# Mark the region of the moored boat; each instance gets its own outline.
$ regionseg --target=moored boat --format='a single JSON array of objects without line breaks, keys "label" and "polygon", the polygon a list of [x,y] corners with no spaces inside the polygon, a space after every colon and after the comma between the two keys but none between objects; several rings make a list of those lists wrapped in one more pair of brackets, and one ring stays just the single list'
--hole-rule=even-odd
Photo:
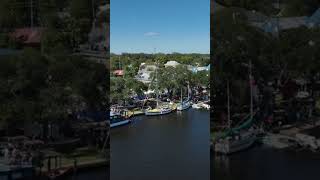
[{"label": "moored boat", "polygon": [[155,71],[156,89],[155,87],[156,97],[156,107],[152,109],[150,108],[145,110],[145,115],[150,116],[162,115],[170,113],[173,111],[172,106],[172,105],[168,104],[170,105],[161,105],[160,107],[159,102],[159,94],[158,83],[157,72],[157,68]]},{"label": "moored boat", "polygon": [[256,132],[257,131],[254,130],[246,132],[241,132],[232,136],[229,136],[225,138],[217,140],[217,142],[215,142],[214,149],[215,152],[227,155],[230,154],[244,150],[252,146],[257,139]]},{"label": "moored boat", "polygon": [[189,100],[189,85],[188,88],[188,96],[187,100],[183,101],[182,90],[181,88],[181,99],[180,97],[181,101],[177,106],[177,110],[179,111],[182,111],[187,109],[191,107],[191,104]]},{"label": "moored boat", "polygon": [[206,103],[204,103],[203,102],[202,107],[209,110],[210,109],[210,105]]},{"label": "moored boat", "polygon": [[200,102],[192,104],[192,108],[197,109],[201,109],[202,107],[203,102]]},{"label": "moored boat", "polygon": [[110,128],[116,127],[128,124],[132,121],[127,117],[125,117],[119,114],[113,114],[112,116],[110,112]]},{"label": "moored boat", "polygon": [[179,111],[182,111],[187,109],[191,107],[191,103],[189,101],[185,101],[181,103],[180,102],[177,106],[177,110]]},{"label": "moored boat", "polygon": [[[241,151],[246,149],[252,146],[257,139],[258,130],[252,127],[253,121],[254,119],[253,106],[252,99],[253,101],[252,94],[252,83],[250,83],[250,95],[251,93],[250,99],[251,103],[250,104],[250,111],[249,118],[247,119],[245,118],[246,121],[240,125],[236,127],[231,127],[232,123],[231,119],[230,118],[230,101],[229,80],[227,83],[227,93],[228,115],[228,129],[222,134],[224,134],[213,142],[214,146],[214,151],[218,153],[221,153],[226,155]],[[252,82],[251,79],[252,78],[251,73],[251,61],[250,63],[250,72],[249,76],[250,78],[250,82]]]},{"label": "moored boat", "polygon": [[172,112],[172,109],[169,107],[162,107],[158,108],[146,110],[145,115],[149,116],[162,115],[167,114]]}]

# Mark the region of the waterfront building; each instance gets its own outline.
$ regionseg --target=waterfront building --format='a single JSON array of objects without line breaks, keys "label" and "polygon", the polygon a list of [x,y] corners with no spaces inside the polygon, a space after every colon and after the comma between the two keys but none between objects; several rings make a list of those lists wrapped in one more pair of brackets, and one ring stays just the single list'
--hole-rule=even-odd
[{"label": "waterfront building", "polygon": [[136,75],[136,79],[141,82],[146,83],[150,83],[152,79],[151,74],[155,71],[157,67],[154,65],[147,65],[146,63],[142,63],[139,68],[138,74]]}]

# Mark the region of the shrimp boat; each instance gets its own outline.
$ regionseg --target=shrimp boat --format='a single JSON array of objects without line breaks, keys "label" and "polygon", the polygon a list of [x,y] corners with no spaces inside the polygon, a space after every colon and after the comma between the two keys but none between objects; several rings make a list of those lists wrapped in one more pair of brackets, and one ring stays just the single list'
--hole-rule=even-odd
[{"label": "shrimp boat", "polygon": [[159,106],[159,101],[158,86],[157,71],[157,67],[155,71],[156,88],[156,107],[153,109],[150,108],[145,110],[145,115],[150,116],[164,115],[172,112],[173,110],[169,105],[165,105]]},{"label": "shrimp boat", "polygon": [[182,92],[182,88],[181,91],[181,102],[177,105],[177,109],[178,111],[182,111],[187,109],[191,107],[191,102],[189,100],[189,84],[188,87],[188,96],[187,100],[183,101]]},{"label": "shrimp boat", "polygon": [[215,152],[227,155],[244,150],[252,146],[257,139],[258,130],[257,130],[253,128],[249,128],[253,121],[253,105],[252,100],[251,69],[251,61],[250,64],[250,75],[249,73],[250,81],[251,102],[250,105],[250,114],[249,119],[248,119],[243,123],[239,126],[231,129],[230,110],[229,85],[229,80],[227,85],[228,107],[228,130],[219,138],[214,143],[214,150]]},{"label": "shrimp boat", "polygon": [[125,125],[130,123],[132,121],[127,117],[120,114],[121,113],[116,113],[110,112],[110,128],[112,128]]}]

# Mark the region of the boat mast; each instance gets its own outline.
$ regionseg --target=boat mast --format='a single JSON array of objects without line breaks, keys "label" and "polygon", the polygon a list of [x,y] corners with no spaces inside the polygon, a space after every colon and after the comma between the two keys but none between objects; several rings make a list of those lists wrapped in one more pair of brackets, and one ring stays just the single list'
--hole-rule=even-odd
[{"label": "boat mast", "polygon": [[187,101],[189,101],[190,97],[189,94],[190,96],[190,91],[189,82],[188,85],[188,97]]},{"label": "boat mast", "polygon": [[[157,109],[159,105],[158,100],[159,102],[158,98],[159,94],[158,93],[158,74],[157,76],[158,63],[156,59],[156,63],[155,76],[156,80],[155,78],[156,82],[156,103],[157,103],[156,105]],[[154,48],[154,57],[155,55],[155,51],[156,51]]]},{"label": "boat mast", "polygon": [[183,99],[182,101],[183,97],[182,96],[182,88],[180,89],[181,91],[181,98],[180,96],[181,106],[182,106]]},{"label": "boat mast", "polygon": [[252,88],[253,84],[252,71],[252,63],[250,59],[249,64],[249,74],[250,90],[250,118],[253,119],[253,86]]},{"label": "boat mast", "polygon": [[231,124],[230,111],[230,98],[229,83],[229,79],[227,82],[227,101],[228,115],[228,128],[231,128]]}]

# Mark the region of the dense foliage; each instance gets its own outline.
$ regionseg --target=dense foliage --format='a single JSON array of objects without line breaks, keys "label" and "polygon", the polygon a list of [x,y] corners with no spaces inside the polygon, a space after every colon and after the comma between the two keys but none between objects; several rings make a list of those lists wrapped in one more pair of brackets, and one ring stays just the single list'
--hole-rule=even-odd
[{"label": "dense foliage", "polygon": [[[271,81],[284,75],[294,78],[304,76],[311,75],[320,68],[320,63],[316,60],[320,58],[319,50],[320,44],[320,32],[319,28],[310,29],[306,27],[301,27],[280,32],[279,37],[271,35],[251,26],[236,8],[226,8],[214,14],[212,21],[214,27],[212,32],[213,36],[212,45],[212,55],[215,68],[213,72],[214,86],[214,90],[217,95],[217,99],[216,104],[226,104],[226,81],[230,80],[231,92],[234,106],[248,104],[248,67],[246,66],[251,60],[253,65],[253,74],[256,80],[266,82]],[[233,14],[236,14],[235,18]]]},{"label": "dense foliage", "polygon": [[67,120],[72,120],[68,117],[74,113],[84,110],[93,111],[105,111],[107,99],[106,93],[108,86],[106,79],[107,74],[108,74],[104,65],[92,62],[77,56],[46,56],[42,55],[37,51],[30,49],[26,49],[20,54],[15,56],[5,57],[1,57],[0,66],[0,99],[1,103],[0,114],[0,120],[2,127],[6,126],[13,127],[8,129],[13,129],[26,123],[34,123],[32,122],[46,123],[51,122],[60,124]]},{"label": "dense foliage", "polygon": [[[126,54],[119,55],[111,54],[111,72],[115,70],[124,69],[124,77],[116,77],[111,73],[111,90],[110,99],[112,103],[122,103],[130,101],[130,95],[143,95],[148,89],[152,90],[156,89],[156,80],[155,73],[151,74],[152,83],[148,84],[144,84],[135,79],[141,63],[152,64],[157,64],[159,68],[157,78],[159,91],[164,92],[168,92],[170,99],[175,95],[180,94],[181,90],[185,93],[188,84],[192,87],[201,86],[210,87],[210,82],[209,72],[205,71],[194,73],[187,69],[186,65],[202,66],[206,66],[210,63],[209,55],[197,54],[181,54],[177,53],[169,54],[132,54],[124,53]],[[182,64],[176,67],[164,67],[165,62],[172,60],[176,61]]]}]

